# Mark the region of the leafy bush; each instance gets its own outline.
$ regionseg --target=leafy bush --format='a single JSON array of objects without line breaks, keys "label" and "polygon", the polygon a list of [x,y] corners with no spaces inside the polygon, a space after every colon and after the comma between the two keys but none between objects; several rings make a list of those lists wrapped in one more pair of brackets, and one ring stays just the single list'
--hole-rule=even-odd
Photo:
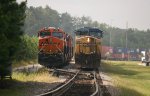
[{"label": "leafy bush", "polygon": [[21,40],[22,38],[22,41],[20,45],[19,49],[15,57],[17,61],[25,60],[29,60],[36,59],[37,58],[38,50],[38,38],[34,36],[31,37],[27,35],[23,35],[25,36],[22,36]]}]

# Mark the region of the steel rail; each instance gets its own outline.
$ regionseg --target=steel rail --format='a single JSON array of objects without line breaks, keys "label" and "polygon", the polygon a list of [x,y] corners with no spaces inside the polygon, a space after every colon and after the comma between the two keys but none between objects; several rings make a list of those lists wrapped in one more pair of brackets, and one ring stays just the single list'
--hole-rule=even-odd
[{"label": "steel rail", "polygon": [[[76,74],[76,72],[68,71],[69,70],[57,69],[52,70],[55,71],[53,70],[63,73]],[[79,72],[79,74],[80,74],[80,73]]]},{"label": "steel rail", "polygon": [[73,85],[74,81],[77,76],[79,72],[79,71],[72,77],[74,78],[72,78],[67,82],[61,86],[49,92],[43,94],[37,95],[35,96],[59,96],[63,94],[65,92]]},{"label": "steel rail", "polygon": [[89,96],[99,96],[99,86],[97,82],[95,70],[94,72],[94,81],[95,87],[96,89],[94,93]]}]

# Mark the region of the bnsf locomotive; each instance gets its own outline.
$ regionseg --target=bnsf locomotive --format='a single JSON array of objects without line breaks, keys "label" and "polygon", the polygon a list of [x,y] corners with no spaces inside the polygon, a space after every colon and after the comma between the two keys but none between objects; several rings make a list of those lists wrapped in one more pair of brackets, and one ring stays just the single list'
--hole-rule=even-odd
[{"label": "bnsf locomotive", "polygon": [[79,64],[79,68],[94,69],[96,69],[100,67],[101,57],[101,40],[103,33],[104,32],[96,28],[86,27],[83,28],[81,28],[75,31],[76,36],[75,37],[75,62],[78,66]]},{"label": "bnsf locomotive", "polygon": [[52,68],[55,67],[53,68],[59,67],[68,63],[71,59],[73,55],[73,45],[72,41],[73,41],[72,37],[66,33],[61,29],[57,28],[59,29],[52,27],[47,27],[49,28],[44,28],[39,31],[38,33],[39,43],[39,47],[38,60],[39,64],[44,65],[46,67]]}]

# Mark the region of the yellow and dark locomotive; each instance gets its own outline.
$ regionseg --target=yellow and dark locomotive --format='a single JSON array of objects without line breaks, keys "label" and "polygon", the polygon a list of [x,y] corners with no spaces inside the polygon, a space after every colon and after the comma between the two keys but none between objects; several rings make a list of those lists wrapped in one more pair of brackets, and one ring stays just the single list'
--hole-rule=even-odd
[{"label": "yellow and dark locomotive", "polygon": [[101,57],[101,40],[103,33],[104,32],[98,29],[99,28],[83,27],[85,28],[81,28],[75,31],[76,36],[75,37],[75,62],[78,66],[79,64],[79,68],[94,69],[98,69],[100,67]]}]

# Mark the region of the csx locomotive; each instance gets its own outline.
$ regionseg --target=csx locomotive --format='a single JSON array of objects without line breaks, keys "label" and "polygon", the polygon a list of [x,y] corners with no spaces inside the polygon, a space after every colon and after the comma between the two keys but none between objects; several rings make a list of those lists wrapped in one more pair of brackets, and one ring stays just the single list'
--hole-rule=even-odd
[{"label": "csx locomotive", "polygon": [[47,67],[51,68],[56,67],[54,68],[59,67],[68,63],[71,59],[73,55],[73,45],[72,41],[73,41],[72,37],[62,30],[63,29],[52,27],[47,27],[49,28],[44,28],[39,31],[38,33],[39,43],[39,47],[38,60],[39,64],[44,65],[46,67]]},{"label": "csx locomotive", "polygon": [[104,32],[98,29],[99,28],[83,27],[85,28],[81,28],[75,31],[76,36],[75,37],[75,63],[80,67],[78,68],[92,69],[96,69],[100,67],[101,57],[101,41],[103,40],[101,40],[103,33]]}]

